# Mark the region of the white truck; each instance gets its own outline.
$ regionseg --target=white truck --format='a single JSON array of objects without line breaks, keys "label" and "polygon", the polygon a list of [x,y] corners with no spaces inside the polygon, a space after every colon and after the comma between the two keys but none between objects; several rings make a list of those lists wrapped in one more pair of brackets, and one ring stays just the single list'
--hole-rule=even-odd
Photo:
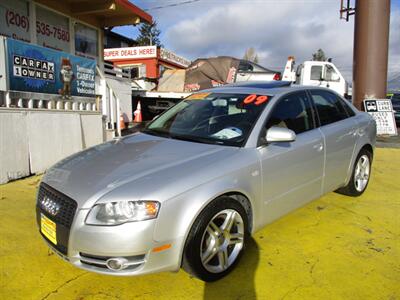
[{"label": "white truck", "polygon": [[289,56],[282,77],[282,81],[290,81],[300,85],[319,86],[330,88],[346,98],[350,98],[349,88],[346,81],[336,66],[330,61],[305,61],[295,69],[295,59],[293,56]]}]

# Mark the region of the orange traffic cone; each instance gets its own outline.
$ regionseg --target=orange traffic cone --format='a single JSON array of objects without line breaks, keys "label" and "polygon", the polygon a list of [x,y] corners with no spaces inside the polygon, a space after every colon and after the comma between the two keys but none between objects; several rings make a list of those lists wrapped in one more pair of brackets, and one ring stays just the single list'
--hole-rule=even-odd
[{"label": "orange traffic cone", "polygon": [[135,111],[134,112],[134,121],[135,123],[139,123],[142,122],[142,118],[141,105],[139,100],[137,106],[137,107]]},{"label": "orange traffic cone", "polygon": [[126,128],[123,116],[121,113],[120,117],[120,121],[119,119],[120,123],[120,126],[121,130],[125,129]]}]

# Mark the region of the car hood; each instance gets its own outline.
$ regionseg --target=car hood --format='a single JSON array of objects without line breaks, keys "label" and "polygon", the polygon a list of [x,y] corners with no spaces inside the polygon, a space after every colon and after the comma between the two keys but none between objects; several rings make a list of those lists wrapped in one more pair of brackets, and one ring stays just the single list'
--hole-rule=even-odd
[{"label": "car hood", "polygon": [[[90,208],[98,199],[121,186],[128,185],[132,192],[132,197],[139,200],[144,188],[152,185],[153,189],[163,184],[163,177],[169,184],[175,175],[177,181],[196,172],[200,171],[217,160],[224,159],[237,152],[238,148],[216,145],[198,143],[165,138],[139,133],[99,145],[73,155],[61,161],[48,170],[42,181],[78,202],[78,208]],[[155,179],[157,178],[156,182],[148,182]]]}]

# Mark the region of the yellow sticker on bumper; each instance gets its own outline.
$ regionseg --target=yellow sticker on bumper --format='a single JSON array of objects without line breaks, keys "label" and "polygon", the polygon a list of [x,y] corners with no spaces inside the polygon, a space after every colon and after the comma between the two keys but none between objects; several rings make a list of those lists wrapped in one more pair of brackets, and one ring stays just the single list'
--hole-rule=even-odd
[{"label": "yellow sticker on bumper", "polygon": [[56,223],[51,220],[45,216],[46,215],[41,214],[41,231],[45,237],[49,239],[53,244],[57,245],[56,230]]}]

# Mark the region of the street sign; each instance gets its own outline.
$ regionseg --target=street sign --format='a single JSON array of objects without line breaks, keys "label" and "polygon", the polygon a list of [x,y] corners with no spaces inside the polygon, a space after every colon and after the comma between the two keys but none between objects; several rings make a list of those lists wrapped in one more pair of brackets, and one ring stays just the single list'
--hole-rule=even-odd
[{"label": "street sign", "polygon": [[397,129],[394,116],[394,112],[392,106],[391,100],[387,99],[364,99],[364,107],[365,111],[369,113],[373,117],[376,122],[377,128],[377,135],[397,135]]}]

